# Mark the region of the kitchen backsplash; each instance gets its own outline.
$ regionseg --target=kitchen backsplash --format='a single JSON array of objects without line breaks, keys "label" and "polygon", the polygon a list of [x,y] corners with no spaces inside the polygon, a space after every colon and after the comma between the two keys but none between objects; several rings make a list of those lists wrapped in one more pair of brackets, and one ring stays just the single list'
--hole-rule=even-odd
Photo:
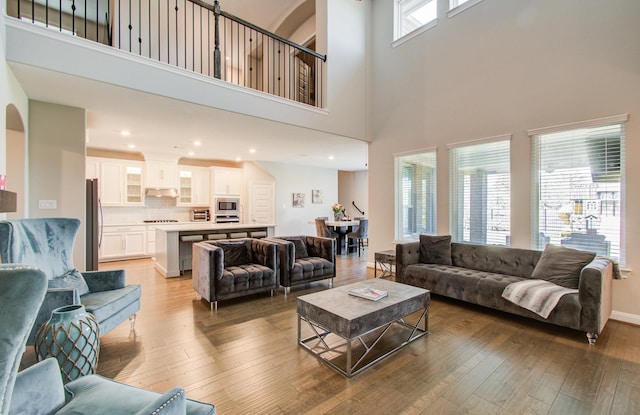
[{"label": "kitchen backsplash", "polygon": [[175,199],[165,198],[145,198],[145,207],[103,207],[103,220],[105,225],[136,223],[140,223],[145,220],[160,220],[165,219],[177,220],[181,222],[188,222],[191,218],[191,207],[182,207],[176,206]]}]

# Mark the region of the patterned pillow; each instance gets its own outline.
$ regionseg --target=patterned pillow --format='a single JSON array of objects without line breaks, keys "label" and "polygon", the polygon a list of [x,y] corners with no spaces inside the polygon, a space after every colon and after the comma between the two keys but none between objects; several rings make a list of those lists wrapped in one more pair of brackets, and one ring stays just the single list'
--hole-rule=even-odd
[{"label": "patterned pillow", "polygon": [[447,265],[452,265],[451,252],[451,236],[449,235],[434,236],[430,235],[420,235],[420,244],[419,261],[422,263],[438,264]]},{"label": "patterned pillow", "polygon": [[567,288],[578,289],[581,269],[592,261],[596,257],[594,253],[548,244],[545,248],[530,277],[533,279],[539,279],[548,281]]},{"label": "patterned pillow", "polygon": [[52,278],[48,282],[48,288],[56,288],[77,289],[79,296],[89,293],[89,288],[83,276],[78,270],[75,268],[60,276]]}]

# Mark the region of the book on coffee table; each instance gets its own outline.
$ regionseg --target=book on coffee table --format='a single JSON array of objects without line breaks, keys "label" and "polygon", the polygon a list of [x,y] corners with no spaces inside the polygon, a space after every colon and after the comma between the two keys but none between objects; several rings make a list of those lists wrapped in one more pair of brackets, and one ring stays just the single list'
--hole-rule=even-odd
[{"label": "book on coffee table", "polygon": [[368,287],[359,287],[348,291],[349,294],[355,296],[375,301],[379,300],[387,296],[389,294],[385,291]]}]

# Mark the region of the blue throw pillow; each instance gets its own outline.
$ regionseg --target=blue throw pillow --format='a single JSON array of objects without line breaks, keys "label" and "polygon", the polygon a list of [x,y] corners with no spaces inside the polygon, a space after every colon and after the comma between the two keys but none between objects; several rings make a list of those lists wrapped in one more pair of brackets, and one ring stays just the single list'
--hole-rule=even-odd
[{"label": "blue throw pillow", "polygon": [[78,270],[74,268],[61,276],[55,277],[49,280],[48,285],[49,288],[57,288],[76,289],[81,296],[90,292],[89,288],[83,276]]}]

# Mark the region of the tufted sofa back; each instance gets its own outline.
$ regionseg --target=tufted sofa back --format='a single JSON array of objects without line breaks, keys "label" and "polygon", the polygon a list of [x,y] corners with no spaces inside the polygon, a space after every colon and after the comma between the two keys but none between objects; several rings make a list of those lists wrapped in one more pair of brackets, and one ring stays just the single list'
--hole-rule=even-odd
[{"label": "tufted sofa back", "polygon": [[479,245],[460,243],[451,243],[452,265],[460,267],[482,271],[528,278],[531,274],[541,256],[542,252],[535,250]]}]

